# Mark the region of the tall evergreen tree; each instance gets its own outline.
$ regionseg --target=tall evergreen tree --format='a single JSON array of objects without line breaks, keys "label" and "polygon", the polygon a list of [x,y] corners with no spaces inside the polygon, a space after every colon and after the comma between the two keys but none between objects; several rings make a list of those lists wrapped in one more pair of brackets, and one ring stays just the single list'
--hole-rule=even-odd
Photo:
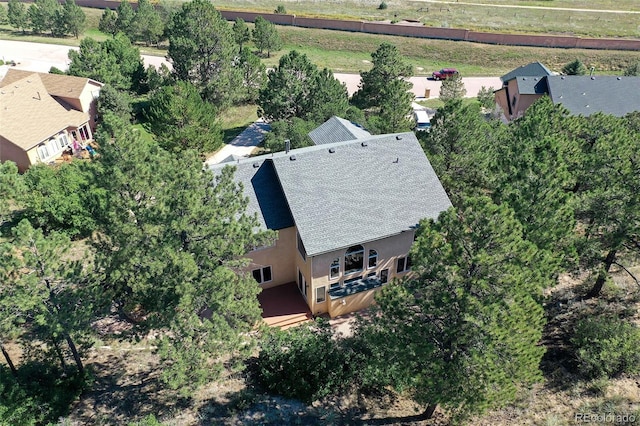
[{"label": "tall evergreen tree", "polygon": [[121,0],[116,11],[117,15],[116,24],[117,32],[121,32],[127,36],[130,40],[134,40],[134,28],[135,12],[132,7],[128,0]]},{"label": "tall evergreen tree", "polygon": [[236,18],[233,25],[233,32],[235,41],[239,46],[239,50],[242,52],[245,43],[249,42],[251,39],[251,32],[245,22],[242,18]]},{"label": "tall evergreen tree", "polygon": [[458,419],[513,401],[519,385],[531,383],[541,379],[539,364],[545,349],[539,345],[544,321],[544,312],[538,301],[543,287],[553,282],[553,275],[545,271],[544,263],[533,245],[522,239],[522,229],[507,206],[496,206],[488,198],[469,198],[458,211],[451,209],[441,215],[437,222],[422,220],[411,255],[415,277],[383,287],[376,298],[379,313],[371,315],[360,330],[361,335],[378,344],[383,353],[380,358],[385,365],[375,365],[396,388],[406,390],[415,401],[427,408],[423,416],[430,418],[438,404]]},{"label": "tall evergreen tree", "polygon": [[[51,342],[53,348],[52,352],[60,361],[63,369],[67,368],[59,342],[66,343],[79,373],[84,374],[84,368],[80,348],[77,342],[90,333],[90,322],[93,317],[93,288],[82,261],[70,259],[66,254],[70,247],[70,240],[62,234],[54,232],[46,236],[39,230],[34,229],[27,220],[23,220],[14,229],[14,240],[10,243],[5,243],[2,253],[3,260],[0,264],[0,275],[5,280],[1,289],[3,304],[0,308],[0,315],[8,315],[12,317],[14,326],[18,324],[24,329],[22,333],[28,332],[42,342]],[[8,318],[0,318],[0,322],[6,326]],[[7,309],[7,304],[12,304],[14,309]]]},{"label": "tall evergreen tree", "polygon": [[56,13],[61,7],[59,3],[55,0],[35,0],[35,2],[29,6],[28,11],[29,21],[30,21],[33,32],[38,33],[43,33],[44,31],[48,31],[52,34],[56,33]]},{"label": "tall evergreen tree", "polygon": [[148,0],[139,0],[137,9],[132,23],[135,40],[139,40],[145,42],[147,46],[158,43],[161,39],[164,32],[164,24],[159,13],[153,4]]},{"label": "tall evergreen tree", "polygon": [[61,14],[63,24],[61,29],[64,34],[70,33],[77,39],[84,28],[85,24],[86,16],[82,8],[75,3],[75,0],[65,0]]},{"label": "tall evergreen tree", "polygon": [[238,100],[249,103],[255,103],[259,96],[259,92],[264,86],[267,80],[266,67],[254,53],[246,46],[241,49],[238,64],[242,71],[242,83],[243,93]]},{"label": "tall evergreen tree", "polygon": [[460,74],[456,73],[449,77],[443,81],[441,86],[439,96],[440,100],[446,103],[447,102],[464,98],[466,94],[466,89],[463,82]]},{"label": "tall evergreen tree", "polygon": [[195,85],[206,99],[218,107],[225,107],[234,102],[238,86],[241,84],[241,73],[239,68],[234,65],[238,49],[230,26],[209,0],[194,0],[183,4],[181,10],[174,15],[167,32],[169,40],[168,56],[172,63],[174,76],[177,80],[188,81]]},{"label": "tall evergreen tree", "polygon": [[255,20],[255,25],[252,36],[255,45],[259,50],[261,55],[266,49],[268,58],[271,52],[280,50],[282,47],[282,41],[274,24],[260,16],[257,16]]},{"label": "tall evergreen tree", "polygon": [[320,71],[306,56],[294,50],[281,57],[278,67],[268,73],[266,86],[261,90],[258,100],[259,114],[269,120],[290,120],[295,117],[307,120],[316,120],[320,123],[333,115],[344,115],[348,107],[346,102],[347,96],[346,88],[327,70]]},{"label": "tall evergreen tree", "polygon": [[140,318],[139,327],[161,328],[169,331],[162,339],[160,354],[166,362],[163,372],[165,380],[173,386],[188,389],[220,374],[222,355],[234,355],[251,348],[246,335],[261,317],[256,296],[259,289],[252,277],[242,271],[247,264],[243,257],[250,247],[266,243],[265,238],[272,235],[255,235],[256,219],[243,214],[247,201],[232,178],[233,168],[224,169],[215,179],[210,171],[203,171],[201,161],[196,153],[184,150],[179,156],[171,155],[152,142],[143,140],[128,127],[115,131],[115,139],[101,138],[100,181],[105,183],[108,196],[100,233],[96,233],[97,263],[105,273],[103,291],[110,295],[123,314]]},{"label": "tall evergreen tree", "polygon": [[414,96],[409,90],[412,84],[404,79],[412,75],[412,68],[402,57],[396,46],[388,43],[382,43],[372,55],[373,68],[369,71],[361,72],[362,81],[359,89],[352,97],[352,104],[365,111],[366,117],[378,116],[378,125],[381,131],[388,132],[405,131],[411,127],[411,122],[408,118],[412,110],[411,106]]},{"label": "tall evergreen tree", "polygon": [[147,115],[151,131],[155,134],[161,146],[169,152],[181,152],[187,149],[193,149],[202,154],[206,152],[213,152],[223,144],[222,131],[215,107],[202,99],[197,89],[190,83],[181,81],[172,86],[166,86],[157,91],[150,97]]},{"label": "tall evergreen tree", "polygon": [[99,23],[98,28],[103,33],[111,35],[115,35],[118,31],[117,23],[118,15],[109,8],[106,8],[101,16]]},{"label": "tall evergreen tree", "polygon": [[29,22],[29,18],[26,5],[19,0],[9,0],[8,3],[7,13],[9,22],[14,28],[19,29],[24,33],[27,27]]}]

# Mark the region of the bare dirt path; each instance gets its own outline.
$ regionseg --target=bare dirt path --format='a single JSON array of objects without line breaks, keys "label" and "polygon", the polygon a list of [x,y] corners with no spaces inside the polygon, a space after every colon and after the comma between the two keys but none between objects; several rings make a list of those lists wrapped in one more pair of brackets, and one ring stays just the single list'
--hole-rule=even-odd
[{"label": "bare dirt path", "polygon": [[600,13],[630,14],[640,14],[640,11],[620,10],[598,9],[572,8],[559,7],[537,6],[517,5],[495,4],[450,1],[428,0],[413,0],[419,2],[452,5],[483,6],[483,7],[500,8],[530,9],[547,10],[555,10],[581,12]]}]

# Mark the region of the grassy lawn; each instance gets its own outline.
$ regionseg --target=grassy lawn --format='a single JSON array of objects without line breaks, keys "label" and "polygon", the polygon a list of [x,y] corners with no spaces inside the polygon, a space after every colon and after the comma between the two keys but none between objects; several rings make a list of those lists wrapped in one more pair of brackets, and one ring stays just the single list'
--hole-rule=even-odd
[{"label": "grassy lawn", "polygon": [[[300,16],[341,18],[355,20],[415,20],[429,26],[463,28],[475,30],[504,32],[549,33],[572,34],[585,36],[634,37],[640,36],[637,20],[627,14],[565,11],[560,8],[578,8],[602,10],[621,10],[640,11],[640,3],[634,0],[605,0],[593,1],[585,0],[523,1],[509,0],[481,0],[445,1],[433,3],[420,0],[385,0],[387,9],[377,9],[382,0],[354,0],[301,2],[297,0],[264,0],[257,3],[253,0],[216,0],[216,7],[232,10],[247,10],[273,12],[278,5],[283,5],[288,13]],[[546,10],[498,7],[498,5],[551,7],[557,10]]]}]

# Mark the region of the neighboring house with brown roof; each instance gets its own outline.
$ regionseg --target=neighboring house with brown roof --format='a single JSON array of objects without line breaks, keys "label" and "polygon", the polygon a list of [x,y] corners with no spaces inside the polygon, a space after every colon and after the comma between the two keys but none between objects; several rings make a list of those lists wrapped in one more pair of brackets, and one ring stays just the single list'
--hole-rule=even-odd
[{"label": "neighboring house with brown roof", "polygon": [[0,83],[0,161],[14,161],[22,173],[33,164],[54,162],[64,151],[71,148],[75,139],[82,145],[92,140],[95,127],[95,101],[103,84],[87,78],[41,73],[10,69]]}]

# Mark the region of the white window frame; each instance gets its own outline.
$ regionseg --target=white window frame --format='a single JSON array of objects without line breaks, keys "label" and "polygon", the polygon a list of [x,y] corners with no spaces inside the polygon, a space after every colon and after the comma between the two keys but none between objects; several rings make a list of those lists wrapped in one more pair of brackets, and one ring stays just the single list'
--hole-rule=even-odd
[{"label": "white window frame", "polygon": [[[367,269],[373,269],[377,267],[378,259],[378,254],[377,250],[373,249],[369,249],[368,252],[367,265]],[[373,266],[370,265],[371,259],[375,259],[374,264]]]},{"label": "white window frame", "polygon": [[[344,275],[351,275],[361,273],[365,269],[364,264],[364,256],[365,250],[363,245],[358,244],[348,248],[345,253],[344,258]],[[355,254],[361,254],[361,267],[358,269],[354,269],[347,271],[347,256]],[[359,249],[349,252],[349,250],[358,247]]]},{"label": "white window frame", "polygon": [[50,157],[47,145],[43,143],[44,144],[40,144],[37,148],[37,152],[40,159],[40,160],[44,161]]},{"label": "white window frame", "polygon": [[[329,275],[330,279],[334,279],[339,278],[340,274],[340,258],[335,258],[332,262],[330,266],[330,273]],[[337,271],[334,276],[333,270],[337,267]]]}]

